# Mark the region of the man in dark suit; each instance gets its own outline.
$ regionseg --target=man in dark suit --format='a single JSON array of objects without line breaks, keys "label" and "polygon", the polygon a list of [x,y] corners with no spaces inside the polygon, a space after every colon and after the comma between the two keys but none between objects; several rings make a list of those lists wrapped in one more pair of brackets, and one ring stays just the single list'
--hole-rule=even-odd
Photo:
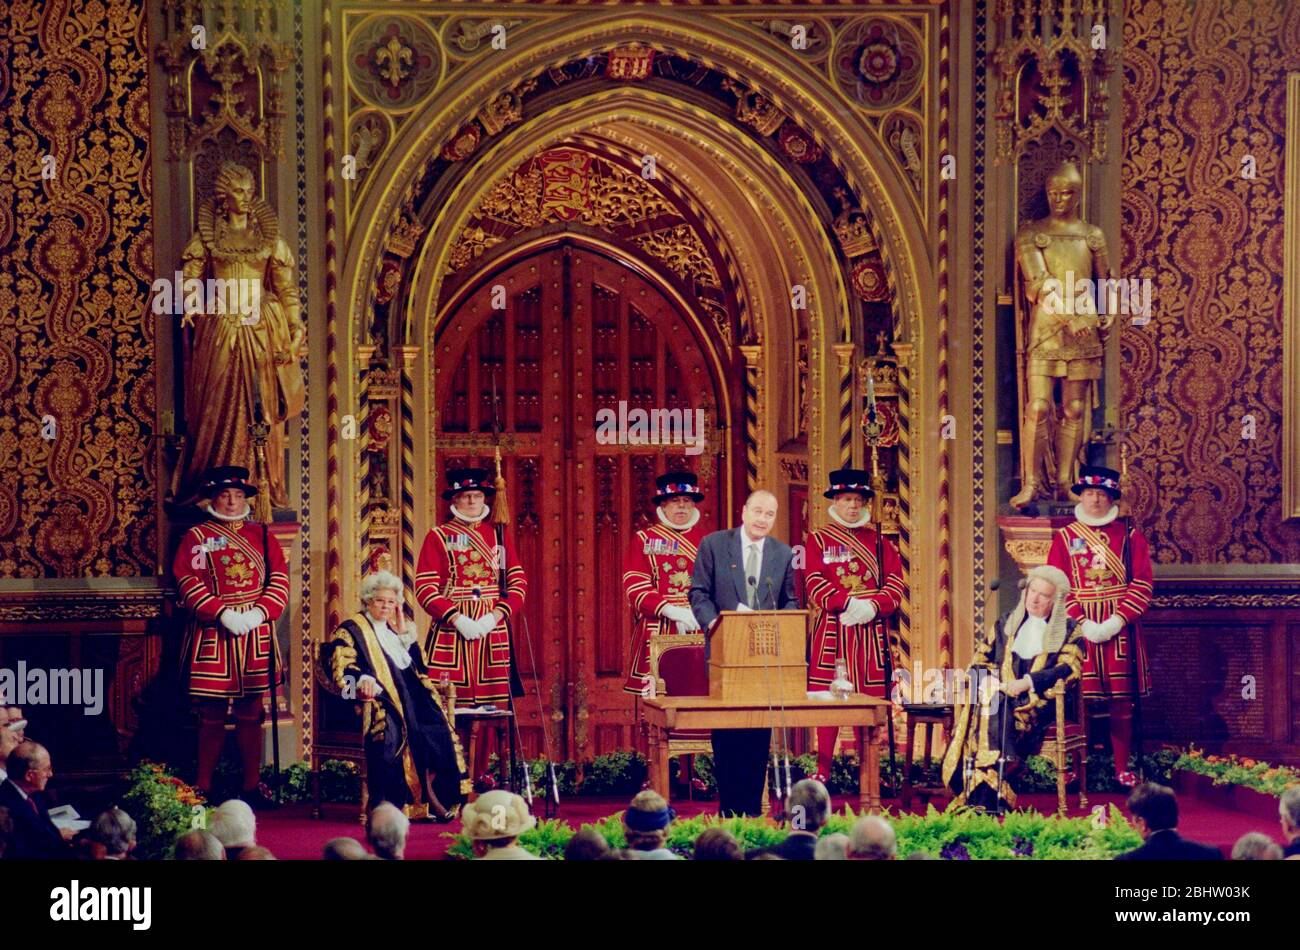
[{"label": "man in dark suit", "polygon": [[42,745],[31,741],[25,741],[12,751],[6,761],[7,781],[0,785],[0,806],[8,809],[14,825],[13,847],[5,856],[10,859],[29,860],[52,859],[71,856],[66,843],[74,834],[69,830],[61,830],[53,824],[43,799],[44,790],[53,773],[49,753]]},{"label": "man in dark suit", "polygon": [[[709,657],[711,636],[723,610],[799,609],[795,593],[792,548],[769,535],[777,515],[777,501],[773,493],[760,489],[749,496],[742,511],[742,527],[707,534],[700,545],[694,567],[689,598],[693,614],[706,635],[705,657]],[[715,774],[718,782],[720,814],[761,814],[761,796],[771,735],[770,728],[712,731]]]},{"label": "man in dark suit", "polygon": [[1144,844],[1132,851],[1116,856],[1115,860],[1136,861],[1163,860],[1202,861],[1224,859],[1218,848],[1184,839],[1177,834],[1178,808],[1174,792],[1167,787],[1149,782],[1136,787],[1127,799],[1127,806],[1133,817],[1133,825],[1143,837]]}]

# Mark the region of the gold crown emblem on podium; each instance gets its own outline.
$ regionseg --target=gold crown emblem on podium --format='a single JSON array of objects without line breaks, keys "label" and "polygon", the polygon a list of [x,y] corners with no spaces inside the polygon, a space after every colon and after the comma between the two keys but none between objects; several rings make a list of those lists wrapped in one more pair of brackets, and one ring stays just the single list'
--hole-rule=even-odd
[{"label": "gold crown emblem on podium", "polygon": [[748,622],[747,629],[749,640],[749,656],[774,656],[779,654],[777,633],[778,625],[773,619],[755,619]]}]

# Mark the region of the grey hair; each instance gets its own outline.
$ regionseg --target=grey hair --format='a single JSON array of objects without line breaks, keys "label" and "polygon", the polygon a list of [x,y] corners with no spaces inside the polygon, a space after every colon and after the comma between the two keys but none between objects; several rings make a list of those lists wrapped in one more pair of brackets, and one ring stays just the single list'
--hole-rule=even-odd
[{"label": "grey hair", "polygon": [[1283,856],[1282,849],[1270,838],[1266,835],[1258,832],[1250,832],[1241,836],[1233,846],[1231,860],[1280,860]]},{"label": "grey hair", "polygon": [[390,802],[382,802],[370,813],[367,823],[367,837],[375,851],[380,857],[391,860],[401,858],[406,842],[410,823],[409,819],[403,812]]},{"label": "grey hair", "polygon": [[845,860],[847,856],[847,849],[849,842],[848,836],[842,833],[832,833],[819,838],[815,845],[814,860]]},{"label": "grey hair", "polygon": [[891,825],[882,818],[873,815],[861,818],[855,823],[852,829],[848,851],[849,855],[856,858],[876,860],[887,860],[894,857],[896,849],[896,835]]},{"label": "grey hair", "polygon": [[363,578],[360,589],[360,602],[367,605],[380,590],[391,590],[396,593],[399,606],[403,603],[403,587],[401,579],[391,572],[385,571],[377,571],[368,574]]},{"label": "grey hair", "polygon": [[1279,801],[1279,816],[1288,821],[1293,830],[1300,831],[1300,785],[1293,785],[1284,790]]},{"label": "grey hair", "polygon": [[137,829],[135,821],[128,813],[113,805],[97,817],[91,830],[91,838],[104,846],[110,855],[126,854],[137,841]]},{"label": "grey hair", "polygon": [[250,806],[240,799],[229,799],[215,809],[209,829],[225,847],[244,847],[256,844],[256,818]]},{"label": "grey hair", "polygon": [[821,828],[829,818],[831,806],[830,796],[826,788],[821,782],[814,779],[803,779],[794,785],[790,792],[787,808],[788,812],[802,818],[802,826],[796,830],[815,832]]}]

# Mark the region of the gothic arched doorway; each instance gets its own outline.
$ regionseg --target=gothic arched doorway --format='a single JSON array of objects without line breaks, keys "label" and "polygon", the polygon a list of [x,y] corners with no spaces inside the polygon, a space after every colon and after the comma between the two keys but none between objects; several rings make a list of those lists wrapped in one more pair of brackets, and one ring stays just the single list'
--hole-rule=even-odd
[{"label": "gothic arched doorway", "polygon": [[[704,325],[687,310],[669,283],[644,262],[560,233],[549,246],[500,255],[452,294],[440,316],[433,351],[435,370],[433,432],[437,473],[462,463],[491,464],[493,452],[493,384],[497,391],[503,462],[516,541],[529,581],[524,624],[515,633],[516,657],[528,695],[518,704],[525,753],[580,761],[637,744],[633,698],[621,690],[630,648],[631,622],[621,588],[622,554],[633,531],[651,517],[654,477],[667,466],[683,464],[700,474],[704,492],[702,523],[711,529],[731,507],[736,483],[728,464],[731,434],[729,386],[708,356]],[[635,426],[635,410],[662,410],[672,426],[655,444],[635,444],[634,437],[611,443],[607,427],[597,434],[605,410]],[[701,451],[671,442],[689,436],[705,436]],[[543,715],[552,747],[544,750]]]}]

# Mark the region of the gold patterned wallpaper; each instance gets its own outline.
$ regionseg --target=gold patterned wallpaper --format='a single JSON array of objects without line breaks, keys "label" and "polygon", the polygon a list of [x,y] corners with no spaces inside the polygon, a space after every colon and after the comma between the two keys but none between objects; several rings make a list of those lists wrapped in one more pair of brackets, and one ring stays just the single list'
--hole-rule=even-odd
[{"label": "gold patterned wallpaper", "polygon": [[155,347],[153,317],[147,303],[154,273],[147,42],[143,5],[127,0],[91,4],[76,0],[29,3],[0,0],[0,20],[7,24],[0,45],[0,205],[0,527],[0,578],[153,575],[156,563],[154,492]]},{"label": "gold patterned wallpaper", "polygon": [[1126,323],[1121,336],[1124,414],[1137,448],[1130,464],[1133,505],[1151,539],[1156,563],[1300,562],[1300,526],[1282,521],[1282,423],[1283,166],[1287,71],[1300,70],[1300,6],[1289,0],[1183,2],[1179,0],[1135,0],[1125,5],[1124,49],[1122,249],[1123,276],[1153,279],[1151,321],[1142,327]]}]

